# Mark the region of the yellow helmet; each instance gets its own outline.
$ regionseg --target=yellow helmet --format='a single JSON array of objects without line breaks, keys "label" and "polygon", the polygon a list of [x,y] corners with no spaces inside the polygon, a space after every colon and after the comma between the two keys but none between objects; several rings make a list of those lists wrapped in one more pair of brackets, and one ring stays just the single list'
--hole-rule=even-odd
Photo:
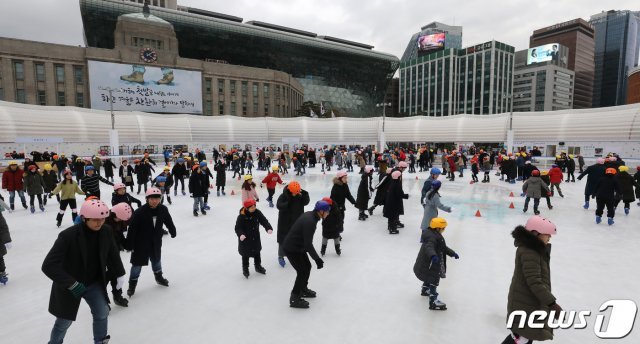
[{"label": "yellow helmet", "polygon": [[18,165],[17,161],[13,160],[12,160],[10,161],[9,162],[9,166],[14,165]]},{"label": "yellow helmet", "polygon": [[169,171],[170,169],[170,167],[168,166],[166,166],[162,169],[165,171]]},{"label": "yellow helmet", "polygon": [[47,171],[53,170],[52,169],[52,168],[51,164],[45,164],[44,166],[44,170]]},{"label": "yellow helmet", "polygon": [[245,176],[244,174],[244,179],[245,181],[252,180],[252,175],[248,174],[246,174]]},{"label": "yellow helmet", "polygon": [[548,175],[548,170],[543,170],[542,172],[541,170],[541,175]]},{"label": "yellow helmet", "polygon": [[571,154],[570,153],[569,158],[573,159],[575,157],[573,156],[575,155]]},{"label": "yellow helmet", "polygon": [[559,155],[554,156],[558,159],[559,159],[562,157]]},{"label": "yellow helmet", "polygon": [[275,165],[273,165],[271,169],[273,170],[271,171],[277,171],[279,170],[279,166]]},{"label": "yellow helmet", "polygon": [[625,165],[621,166],[617,169],[621,172],[627,172],[629,171],[629,167],[627,166],[623,166]]},{"label": "yellow helmet", "polygon": [[447,223],[446,219],[438,217],[431,219],[429,227],[433,229],[442,229],[446,228],[447,224]]}]

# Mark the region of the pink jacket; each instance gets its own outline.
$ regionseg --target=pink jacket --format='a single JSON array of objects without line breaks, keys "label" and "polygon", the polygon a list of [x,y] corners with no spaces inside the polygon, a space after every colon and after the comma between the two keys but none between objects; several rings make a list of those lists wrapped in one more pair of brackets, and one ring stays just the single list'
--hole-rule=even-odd
[{"label": "pink jacket", "polygon": [[251,187],[251,190],[247,190],[243,188],[242,189],[241,199],[243,204],[245,203],[243,202],[250,198],[255,200],[258,201],[259,199],[259,197],[257,191],[256,192],[255,187]]}]

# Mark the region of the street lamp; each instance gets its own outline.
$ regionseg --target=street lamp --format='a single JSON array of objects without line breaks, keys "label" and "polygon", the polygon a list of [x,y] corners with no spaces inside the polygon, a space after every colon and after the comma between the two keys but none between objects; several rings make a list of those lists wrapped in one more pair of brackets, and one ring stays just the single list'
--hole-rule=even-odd
[{"label": "street lamp", "polygon": [[383,120],[382,127],[382,131],[379,136],[380,145],[380,149],[382,150],[386,147],[385,134],[386,111],[386,107],[391,107],[393,103],[389,102],[387,103],[378,103],[375,105],[377,109],[378,108],[382,107]]},{"label": "street lamp", "polygon": [[114,88],[108,87],[99,87],[99,90],[107,91],[109,95],[110,112],[111,118],[111,129],[109,137],[110,137],[111,155],[119,155],[119,136],[117,130],[115,130],[115,117],[113,107],[113,95],[112,95],[114,91],[118,91],[119,90]]}]

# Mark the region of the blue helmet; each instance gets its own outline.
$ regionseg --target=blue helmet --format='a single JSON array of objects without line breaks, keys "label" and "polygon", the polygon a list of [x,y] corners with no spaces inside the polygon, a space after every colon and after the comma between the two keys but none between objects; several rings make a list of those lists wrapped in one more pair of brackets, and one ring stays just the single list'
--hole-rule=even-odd
[{"label": "blue helmet", "polygon": [[184,163],[185,162],[184,158],[178,158],[177,161],[179,163]]},{"label": "blue helmet", "polygon": [[95,167],[92,165],[87,165],[89,166],[85,166],[85,173],[86,171],[95,170]]},{"label": "blue helmet", "polygon": [[438,174],[442,174],[442,172],[439,168],[435,167],[431,169],[430,174],[435,174],[433,175]]},{"label": "blue helmet", "polygon": [[159,176],[157,177],[156,178],[156,183],[159,183],[166,182],[167,178],[164,176]]},{"label": "blue helmet", "polygon": [[437,180],[436,180],[434,181],[433,181],[431,185],[433,189],[437,191],[441,186],[442,185],[441,181]]},{"label": "blue helmet", "polygon": [[201,167],[206,167],[207,165],[207,163],[203,161],[204,162],[200,162],[199,165]]},{"label": "blue helmet", "polygon": [[559,166],[556,164],[552,164],[551,168],[552,166],[552,168],[556,168]]},{"label": "blue helmet", "polygon": [[331,207],[326,201],[318,201],[315,203],[314,210],[314,211],[318,212],[319,211],[330,211]]}]

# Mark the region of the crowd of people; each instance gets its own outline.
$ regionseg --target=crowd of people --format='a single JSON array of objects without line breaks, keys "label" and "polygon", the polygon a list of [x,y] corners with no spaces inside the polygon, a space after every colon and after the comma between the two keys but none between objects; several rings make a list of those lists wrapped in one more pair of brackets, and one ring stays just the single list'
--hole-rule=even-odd
[{"label": "crowd of people", "polygon": [[[107,283],[111,284],[114,303],[127,308],[128,301],[123,294],[126,272],[119,253],[124,250],[131,251],[127,296],[133,296],[143,267],[150,263],[156,282],[162,286],[170,286],[162,271],[161,251],[163,236],[177,237],[177,229],[168,206],[179,192],[193,198],[193,216],[207,215],[212,208],[209,196],[215,184],[216,197],[224,197],[228,172],[233,172],[232,179],[242,180],[241,203],[235,225],[243,276],[250,278],[249,264],[252,257],[256,273],[266,274],[261,257],[260,226],[271,236],[275,228],[256,206],[265,184],[267,205],[278,209],[277,227],[278,261],[283,268],[289,263],[297,273],[289,299],[290,308],[309,308],[308,298],[315,298],[318,293],[308,288],[312,258],[318,269],[323,268],[329,240],[333,241],[336,255],[342,254],[341,242],[348,202],[358,210],[358,221],[366,221],[380,205],[390,234],[398,234],[403,225],[404,203],[411,195],[403,190],[403,176],[407,173],[425,172],[429,174],[422,187],[419,201],[424,210],[421,224],[420,248],[414,267],[415,276],[423,283],[420,294],[429,298],[429,310],[446,310],[446,304],[439,299],[437,288],[447,269],[446,257],[459,258],[459,254],[447,246],[443,234],[448,222],[438,212],[452,213],[453,209],[440,194],[443,173],[450,182],[463,177],[466,169],[471,171],[471,184],[479,182],[478,174],[483,173],[482,183],[490,183],[494,170],[501,181],[512,183],[521,182],[525,214],[532,198],[534,216],[523,226],[518,227],[512,232],[523,266],[516,267],[509,296],[509,310],[561,310],[550,291],[548,264],[549,237],[556,233],[555,225],[538,215],[540,199],[545,197],[548,208],[552,210],[551,197],[564,196],[560,186],[562,182],[575,182],[576,157],[562,152],[549,170],[536,168],[536,152],[511,152],[474,148],[463,151],[445,149],[440,151],[425,146],[414,150],[396,149],[377,152],[370,148],[346,148],[298,149],[292,152],[262,148],[252,152],[246,150],[214,151],[208,163],[206,153],[198,149],[193,152],[163,152],[165,166],[160,167],[148,152],[131,162],[123,159],[118,167],[113,161],[96,156],[89,158],[46,152],[20,163],[13,159],[2,175],[2,189],[9,193],[8,205],[0,193],[0,277],[0,284],[8,281],[3,257],[11,246],[11,238],[2,210],[14,211],[17,194],[24,208],[35,214],[35,199],[41,212],[54,195],[59,203],[55,224],[60,228],[68,206],[71,210],[73,225],[62,231],[44,261],[41,269],[53,282],[48,310],[56,317],[49,344],[62,343],[67,330],[76,316],[82,298],[91,308],[94,321],[94,343],[107,343],[108,299],[104,297]],[[579,180],[587,177],[584,208],[589,209],[591,199],[596,199],[596,223],[601,223],[605,207],[609,225],[613,225],[616,208],[622,201],[625,214],[629,214],[631,204],[640,198],[640,166],[634,176],[619,155],[611,154],[585,169],[583,157],[578,157]],[[283,182],[282,178],[292,168],[299,177],[318,164],[322,173],[336,169],[329,195],[314,202],[312,210],[304,211],[312,201],[300,181]],[[523,307],[523,290],[530,287],[528,272],[542,262],[543,272],[539,287],[535,291],[538,306]],[[531,340],[550,339],[546,328],[541,331],[528,329],[510,334],[504,343],[526,343]],[[353,197],[348,181],[355,164],[359,169],[360,181]],[[319,255],[312,244],[318,222],[322,227],[322,244]],[[100,183],[112,186],[111,209],[100,191]],[[264,178],[254,180],[253,168],[267,173]],[[78,211],[76,195],[82,195],[86,198]],[[133,194],[144,192],[144,200],[139,200]],[[278,185],[282,186],[282,191],[274,202]]]}]

